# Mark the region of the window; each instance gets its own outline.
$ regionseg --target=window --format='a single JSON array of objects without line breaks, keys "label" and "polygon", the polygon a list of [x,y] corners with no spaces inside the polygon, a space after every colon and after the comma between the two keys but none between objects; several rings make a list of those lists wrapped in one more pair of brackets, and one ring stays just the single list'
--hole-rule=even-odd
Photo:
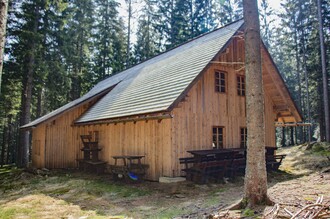
[{"label": "window", "polygon": [[245,96],[245,79],[244,75],[238,75],[237,78],[237,91],[239,96]]},{"label": "window", "polygon": [[243,127],[245,128],[240,128],[241,141],[240,146],[242,148],[246,148],[247,146],[247,128]]},{"label": "window", "polygon": [[224,146],[224,128],[222,127],[213,127],[213,148],[223,148]]},{"label": "window", "polygon": [[225,72],[217,71],[215,73],[215,90],[216,92],[225,93],[226,91],[226,74]]}]

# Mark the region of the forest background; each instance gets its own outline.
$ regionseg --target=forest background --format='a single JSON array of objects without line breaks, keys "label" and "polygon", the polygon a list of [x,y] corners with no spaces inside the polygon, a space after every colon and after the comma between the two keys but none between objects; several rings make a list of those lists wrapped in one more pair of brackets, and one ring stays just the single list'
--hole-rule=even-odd
[{"label": "forest background", "polygon": [[[46,114],[79,97],[100,81],[123,70],[187,41],[188,40],[239,19],[243,16],[242,0],[22,0],[10,0],[9,5],[4,65],[0,98],[0,165],[16,163],[22,142],[29,139],[29,133],[20,134],[19,126]],[[283,146],[299,144],[310,140],[325,140],[325,122],[324,115],[319,30],[319,26],[316,0],[279,0],[276,8],[271,7],[270,0],[259,0],[261,30],[263,41],[268,48],[297,105],[301,110],[305,122],[312,123],[311,127],[291,127],[277,129],[278,144]],[[323,26],[326,57],[330,56],[330,5],[328,0],[321,0]],[[326,59],[327,73],[329,79],[329,59]],[[312,134],[312,139],[308,137],[309,128]]]}]

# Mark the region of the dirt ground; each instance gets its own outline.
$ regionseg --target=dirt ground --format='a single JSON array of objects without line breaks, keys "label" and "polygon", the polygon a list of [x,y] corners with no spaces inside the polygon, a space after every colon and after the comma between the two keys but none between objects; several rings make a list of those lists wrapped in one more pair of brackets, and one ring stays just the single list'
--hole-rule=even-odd
[{"label": "dirt ground", "polygon": [[[170,184],[165,184],[154,182],[131,183],[123,182],[115,182],[108,176],[97,176],[80,173],[76,171],[58,171],[43,175],[32,174],[18,170],[12,171],[0,172],[0,218],[123,218],[208,218],[212,215],[216,215],[227,207],[239,201],[242,196],[243,186],[243,177],[239,177],[234,180],[216,184],[199,185],[189,182]],[[303,146],[297,146],[281,149],[278,153],[287,155],[280,168],[279,172],[269,174],[268,193],[270,198],[276,203],[280,204],[279,218],[289,215],[284,211],[284,207],[294,213],[300,206],[310,203],[314,203],[318,197],[324,196],[323,203],[330,203],[330,172],[323,171],[330,167],[330,162],[324,157],[314,155]],[[266,206],[258,210],[248,211],[231,211],[227,218],[261,218],[271,210],[272,206]]]}]

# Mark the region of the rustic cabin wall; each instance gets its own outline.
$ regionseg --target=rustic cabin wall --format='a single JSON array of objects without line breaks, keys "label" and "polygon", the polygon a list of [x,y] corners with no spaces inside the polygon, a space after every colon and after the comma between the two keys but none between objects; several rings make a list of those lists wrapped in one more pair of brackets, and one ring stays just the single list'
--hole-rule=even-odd
[{"label": "rustic cabin wall", "polygon": [[[241,145],[241,128],[246,128],[245,95],[239,95],[238,88],[238,81],[237,77],[244,76],[244,42],[238,38],[234,38],[232,43],[228,47],[206,71],[197,83],[193,86],[184,99],[173,111],[172,128],[172,140],[174,159],[172,160],[175,174],[180,176],[180,166],[178,160],[179,157],[191,156],[186,150],[212,149],[212,127],[223,127],[224,133],[224,148],[239,148]],[[265,107],[266,125],[265,132],[267,145],[271,146],[275,146],[275,132],[273,106],[271,101],[266,94]],[[220,71],[225,73],[226,77],[226,89],[224,93],[217,92],[215,89],[215,71]]]},{"label": "rustic cabin wall", "polygon": [[32,151],[31,156],[33,165],[37,168],[41,168],[44,167],[45,163],[44,164],[45,158],[45,142],[46,144],[45,137],[45,124],[41,124],[43,125],[40,125],[36,128],[32,130]]},{"label": "rustic cabin wall", "polygon": [[85,126],[77,128],[77,135],[86,134],[90,131],[99,131],[99,146],[103,149],[100,153],[100,159],[107,162],[111,165],[115,164],[112,156],[125,155],[143,155],[146,157],[141,161],[148,166],[146,178],[152,180],[158,180],[160,176],[173,176],[171,158],[171,119],[164,119],[160,120],[153,120],[121,123],[113,124],[115,123],[108,124]]},{"label": "rustic cabin wall", "polygon": [[99,132],[99,147],[102,148],[100,155],[100,159],[111,164],[115,163],[112,156],[119,155],[144,155],[143,163],[148,165],[147,178],[153,180],[158,180],[159,176],[172,176],[171,149],[171,119],[154,120],[131,122],[96,125],[73,126],[73,122],[88,108],[88,104],[67,112],[53,120],[38,126],[35,130],[36,135],[34,135],[35,140],[44,138],[43,142],[46,142],[45,155],[45,164],[40,163],[41,156],[33,156],[33,165],[38,167],[57,168],[77,168],[77,159],[82,159],[83,155],[81,149],[83,146],[79,135],[85,135],[95,131]]},{"label": "rustic cabin wall", "polygon": [[72,126],[74,121],[84,112],[85,112],[90,104],[85,104],[85,105],[78,107],[73,110],[69,111],[54,119],[49,121],[45,125],[46,144],[45,153],[45,168],[73,168],[77,166],[76,160],[78,157],[77,155],[81,153],[78,145],[82,144],[81,143],[80,136],[77,135],[76,127]]}]

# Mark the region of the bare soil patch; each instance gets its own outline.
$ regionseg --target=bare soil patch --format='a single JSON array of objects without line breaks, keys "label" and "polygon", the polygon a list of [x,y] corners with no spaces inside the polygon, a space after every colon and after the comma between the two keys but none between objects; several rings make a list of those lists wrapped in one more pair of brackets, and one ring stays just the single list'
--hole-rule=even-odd
[{"label": "bare soil patch", "polygon": [[[109,175],[98,176],[72,171],[52,171],[45,175],[32,174],[24,171],[7,168],[0,170],[0,218],[208,218],[236,202],[242,197],[243,185],[243,177],[239,177],[226,183],[199,185],[189,182],[166,184],[154,182],[131,183],[119,181],[113,181]],[[324,196],[324,202],[330,202],[330,172],[321,172],[329,166],[329,161],[324,157],[316,156],[310,151],[306,151],[303,145],[283,149],[278,152],[288,154],[278,172],[269,174],[269,188],[268,192],[271,199],[282,206],[278,215],[285,215],[284,207],[294,212],[301,204],[313,202],[320,196]],[[265,207],[248,211],[232,211],[227,214],[225,218],[261,217],[272,208]]]}]

